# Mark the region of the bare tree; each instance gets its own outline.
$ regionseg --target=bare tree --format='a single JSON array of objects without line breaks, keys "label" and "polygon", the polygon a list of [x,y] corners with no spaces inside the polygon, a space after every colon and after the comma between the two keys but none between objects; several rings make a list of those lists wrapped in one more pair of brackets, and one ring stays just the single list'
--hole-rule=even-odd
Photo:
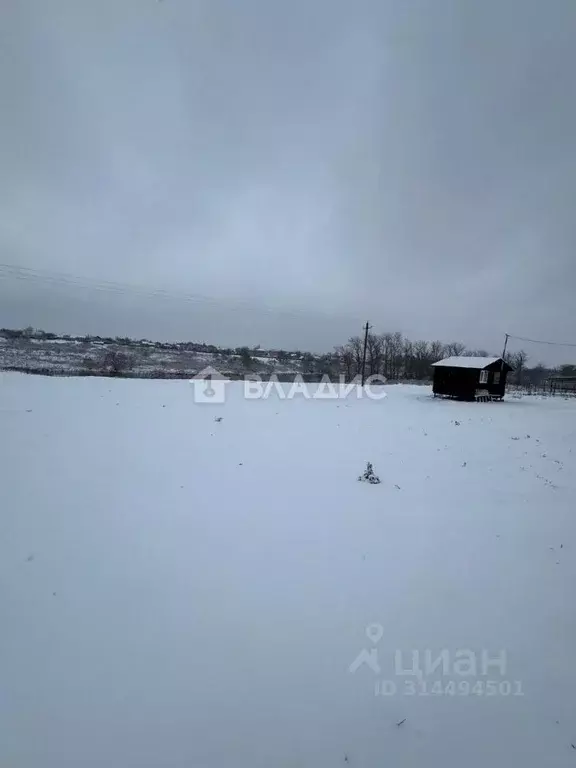
[{"label": "bare tree", "polygon": [[523,373],[528,359],[528,354],[523,350],[519,350],[511,355],[509,360],[510,364],[514,368],[515,376],[515,383],[519,385],[522,384]]},{"label": "bare tree", "polygon": [[349,339],[348,344],[353,356],[354,364],[354,376],[360,373],[362,367],[363,351],[363,347],[364,343],[363,339],[358,336],[354,336]]},{"label": "bare tree", "polygon": [[331,375],[338,369],[338,361],[335,355],[336,354],[328,353],[319,356],[315,361],[316,365],[315,365],[317,373],[324,375]]},{"label": "bare tree", "polygon": [[383,362],[383,341],[381,336],[369,333],[367,339],[367,368],[370,375],[378,374],[382,372]]},{"label": "bare tree", "polygon": [[430,343],[430,357],[432,363],[440,361],[445,355],[445,345],[440,341],[434,341]]},{"label": "bare tree", "polygon": [[391,378],[398,379],[402,374],[404,359],[404,338],[400,332],[394,332],[391,337],[390,354],[391,374]]},{"label": "bare tree", "polygon": [[542,386],[547,377],[550,375],[550,371],[542,362],[538,362],[532,369],[525,369],[523,378],[528,380],[531,385],[536,386]]},{"label": "bare tree", "polygon": [[391,360],[392,356],[393,334],[389,333],[383,333],[381,336],[382,347],[383,367],[384,374],[388,379],[392,378],[392,362]]},{"label": "bare tree", "polygon": [[104,355],[103,364],[104,370],[111,376],[120,376],[133,368],[134,364],[133,358],[125,353],[117,350],[110,350]]},{"label": "bare tree", "polygon": [[349,381],[353,378],[354,362],[354,356],[349,346],[345,345],[346,346],[340,346],[335,348],[335,355],[340,371],[345,377]]},{"label": "bare tree", "polygon": [[459,342],[453,342],[446,345],[445,352],[447,356],[462,356],[466,349],[465,345]]},{"label": "bare tree", "polygon": [[403,367],[402,375],[406,378],[413,378],[414,373],[413,369],[414,355],[413,342],[407,339],[403,340],[403,358],[402,369]]},{"label": "bare tree", "polygon": [[252,356],[249,347],[241,347],[236,349],[236,353],[240,358],[242,364],[244,368],[251,368],[253,361]]},{"label": "bare tree", "polygon": [[430,349],[430,345],[425,341],[422,340],[414,342],[412,351],[413,353],[413,363],[412,365],[414,377],[418,379],[425,379],[429,377],[430,373],[431,358]]}]

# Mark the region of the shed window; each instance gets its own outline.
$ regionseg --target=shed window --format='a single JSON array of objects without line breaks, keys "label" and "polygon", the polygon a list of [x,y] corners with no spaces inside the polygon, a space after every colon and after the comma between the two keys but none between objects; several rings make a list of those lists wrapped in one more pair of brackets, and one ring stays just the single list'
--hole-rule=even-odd
[{"label": "shed window", "polygon": [[484,384],[488,382],[488,371],[486,370],[481,370],[480,372],[479,383]]},{"label": "shed window", "polygon": [[495,385],[500,383],[500,372],[495,372],[494,375],[493,382]]}]

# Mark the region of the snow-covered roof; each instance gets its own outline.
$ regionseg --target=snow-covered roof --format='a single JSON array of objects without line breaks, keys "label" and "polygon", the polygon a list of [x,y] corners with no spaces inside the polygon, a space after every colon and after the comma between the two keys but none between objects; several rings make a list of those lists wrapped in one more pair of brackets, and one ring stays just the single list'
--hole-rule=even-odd
[{"label": "snow-covered roof", "polygon": [[453,367],[466,368],[482,369],[502,359],[498,357],[478,357],[452,356],[434,363],[433,366]]}]

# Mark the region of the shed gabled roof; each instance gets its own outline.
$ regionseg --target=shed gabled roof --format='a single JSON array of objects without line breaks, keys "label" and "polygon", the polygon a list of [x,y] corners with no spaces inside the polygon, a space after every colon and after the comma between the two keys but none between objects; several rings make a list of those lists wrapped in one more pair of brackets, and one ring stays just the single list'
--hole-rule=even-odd
[{"label": "shed gabled roof", "polygon": [[454,367],[463,368],[482,369],[494,363],[501,361],[501,358],[497,357],[478,357],[452,356],[439,361],[433,364],[433,366],[444,367]]}]

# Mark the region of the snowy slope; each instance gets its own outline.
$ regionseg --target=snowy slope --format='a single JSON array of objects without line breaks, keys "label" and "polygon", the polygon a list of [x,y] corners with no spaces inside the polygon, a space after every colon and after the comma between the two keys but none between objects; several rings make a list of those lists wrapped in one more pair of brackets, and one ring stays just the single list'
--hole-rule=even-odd
[{"label": "snowy slope", "polygon": [[[389,386],[386,400],[243,400],[241,383],[230,383],[225,405],[195,405],[187,382],[44,378],[5,374],[0,381],[0,609],[1,613],[0,764],[22,768],[185,768],[243,768],[361,766],[556,768],[576,764],[575,690],[576,478],[575,470],[576,402],[559,399],[515,398],[496,405],[432,400],[426,387]],[[460,649],[493,656],[506,651],[506,668],[466,677],[455,675],[454,662]],[[449,654],[447,675],[402,676],[416,650],[422,663],[426,651]],[[496,682],[496,695],[450,695],[450,682]],[[364,664],[354,673],[348,670],[362,651],[376,651],[379,674]],[[382,482],[372,486],[355,480],[370,460]],[[375,695],[375,685],[393,682],[396,695]],[[403,670],[395,670],[394,651],[400,650]],[[443,693],[428,695],[436,681]]]},{"label": "snowy slope", "polygon": [[[246,370],[240,355],[229,355],[223,351],[209,352],[195,351],[176,344],[157,347],[153,342],[132,340],[128,345],[99,340],[63,339],[52,340],[20,338],[13,340],[0,336],[0,370],[23,370],[35,372],[76,375],[85,373],[87,368],[91,370],[105,368],[104,357],[108,351],[119,351],[131,358],[130,374],[139,377],[159,378],[176,373],[182,378],[194,375],[210,365],[224,372],[244,375]],[[252,358],[254,363],[250,371],[265,374],[286,372],[294,374],[302,370],[300,359],[292,359],[281,362],[274,358],[259,356]]]}]

